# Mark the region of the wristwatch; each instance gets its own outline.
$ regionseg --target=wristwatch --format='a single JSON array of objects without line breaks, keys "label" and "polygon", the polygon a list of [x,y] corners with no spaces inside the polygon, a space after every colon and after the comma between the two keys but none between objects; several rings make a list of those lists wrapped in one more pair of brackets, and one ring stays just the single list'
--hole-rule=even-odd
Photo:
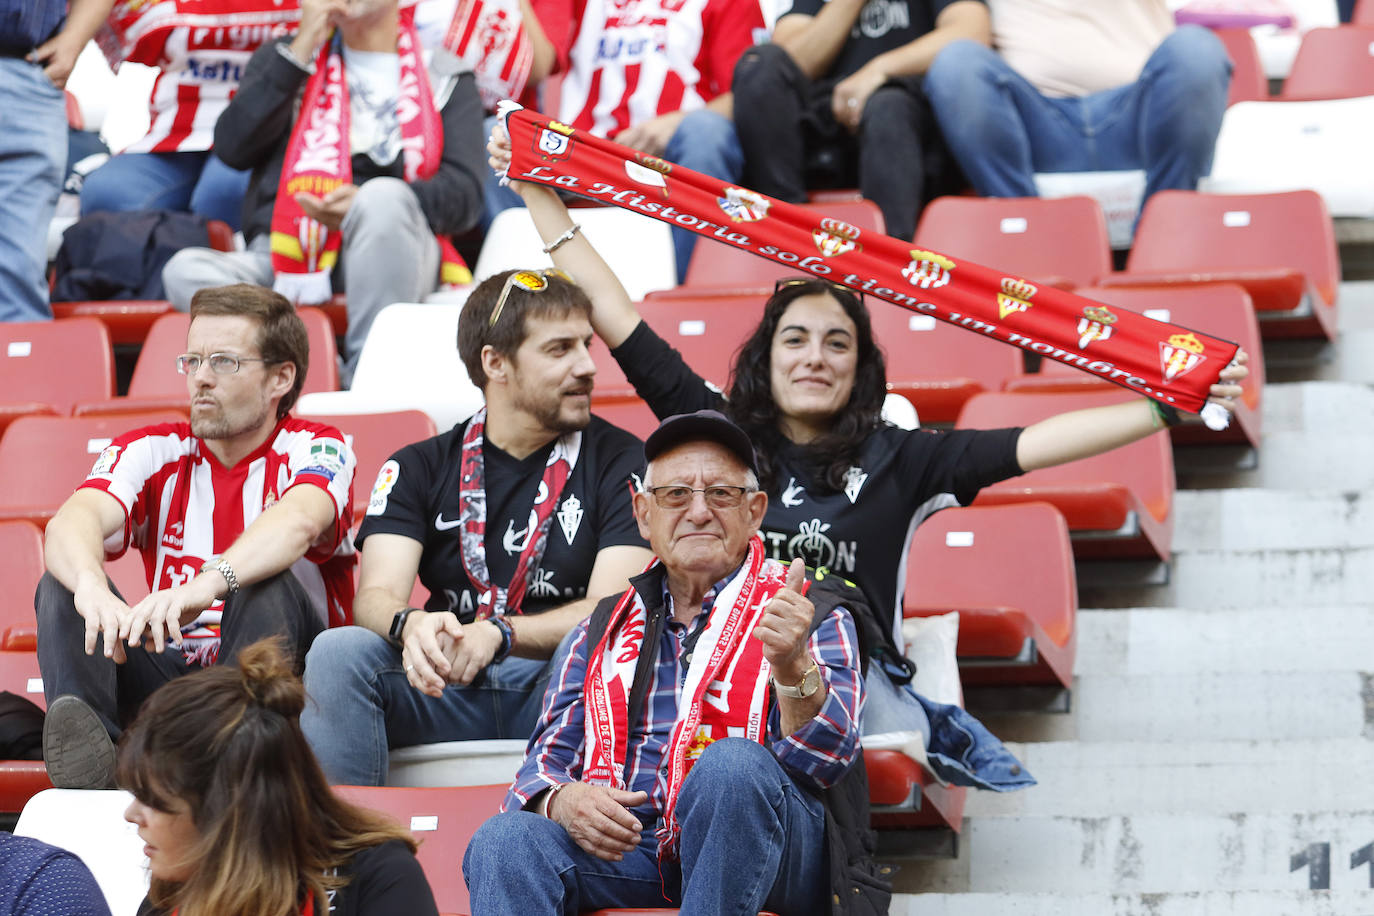
[{"label": "wristwatch", "polygon": [[405,623],[411,613],[421,609],[407,606],[395,613],[387,635],[388,641],[397,648],[402,648],[402,641]]},{"label": "wristwatch", "polygon": [[239,584],[235,573],[231,565],[221,557],[216,557],[209,560],[201,567],[200,572],[204,573],[214,570],[220,572],[227,585],[227,592],[226,596],[235,594],[239,589]]},{"label": "wristwatch", "polygon": [[770,678],[774,689],[778,695],[794,699],[803,699],[809,697],[818,691],[822,681],[818,664],[814,660],[809,669],[805,672],[799,685],[793,686],[784,685],[774,679]]},{"label": "wristwatch", "polygon": [[498,663],[504,661],[511,653],[515,644],[515,636],[512,625],[503,615],[493,615],[486,620],[496,626],[502,637],[502,643],[491,661]]}]

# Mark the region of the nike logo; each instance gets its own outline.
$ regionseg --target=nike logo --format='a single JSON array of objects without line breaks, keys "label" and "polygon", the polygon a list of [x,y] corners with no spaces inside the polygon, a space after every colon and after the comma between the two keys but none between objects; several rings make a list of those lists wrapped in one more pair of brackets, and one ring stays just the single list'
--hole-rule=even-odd
[{"label": "nike logo", "polygon": [[437,514],[434,524],[437,531],[446,531],[461,525],[461,519],[448,521],[444,519],[441,513]]}]

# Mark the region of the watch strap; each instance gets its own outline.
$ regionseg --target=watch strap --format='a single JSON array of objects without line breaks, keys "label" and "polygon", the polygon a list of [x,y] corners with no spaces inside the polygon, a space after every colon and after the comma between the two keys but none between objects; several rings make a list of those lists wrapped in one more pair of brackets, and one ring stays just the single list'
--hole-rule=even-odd
[{"label": "watch strap", "polygon": [[420,609],[408,606],[394,614],[386,639],[394,646],[399,649],[403,647],[403,636],[405,623],[411,613]]}]

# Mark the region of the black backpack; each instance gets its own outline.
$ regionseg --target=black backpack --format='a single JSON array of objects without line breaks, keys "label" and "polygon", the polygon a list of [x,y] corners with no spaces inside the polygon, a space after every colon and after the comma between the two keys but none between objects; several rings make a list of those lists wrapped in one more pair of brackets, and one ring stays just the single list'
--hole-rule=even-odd
[{"label": "black backpack", "polygon": [[210,245],[205,217],[196,214],[163,210],[131,212],[96,212],[83,217],[66,230],[55,261],[56,281],[51,297],[53,301],[156,300],[165,298],[161,274],[166,262],[181,248]]}]

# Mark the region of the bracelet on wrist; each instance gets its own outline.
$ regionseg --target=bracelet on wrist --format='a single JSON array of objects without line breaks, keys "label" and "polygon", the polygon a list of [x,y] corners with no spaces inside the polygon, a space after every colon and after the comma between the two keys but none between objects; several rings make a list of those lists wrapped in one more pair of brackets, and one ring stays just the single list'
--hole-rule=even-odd
[{"label": "bracelet on wrist", "polygon": [[1155,429],[1170,428],[1178,425],[1182,422],[1182,418],[1178,410],[1171,405],[1166,405],[1150,397],[1148,402],[1153,414],[1152,420]]},{"label": "bracelet on wrist", "polygon": [[511,653],[515,646],[516,640],[513,628],[510,623],[501,615],[494,615],[488,619],[500,632],[502,641],[493,659],[493,663],[504,661]]},{"label": "bracelet on wrist", "polygon": [[570,241],[573,237],[581,228],[579,224],[573,223],[569,228],[551,243],[543,247],[544,254],[552,254],[560,247]]}]

